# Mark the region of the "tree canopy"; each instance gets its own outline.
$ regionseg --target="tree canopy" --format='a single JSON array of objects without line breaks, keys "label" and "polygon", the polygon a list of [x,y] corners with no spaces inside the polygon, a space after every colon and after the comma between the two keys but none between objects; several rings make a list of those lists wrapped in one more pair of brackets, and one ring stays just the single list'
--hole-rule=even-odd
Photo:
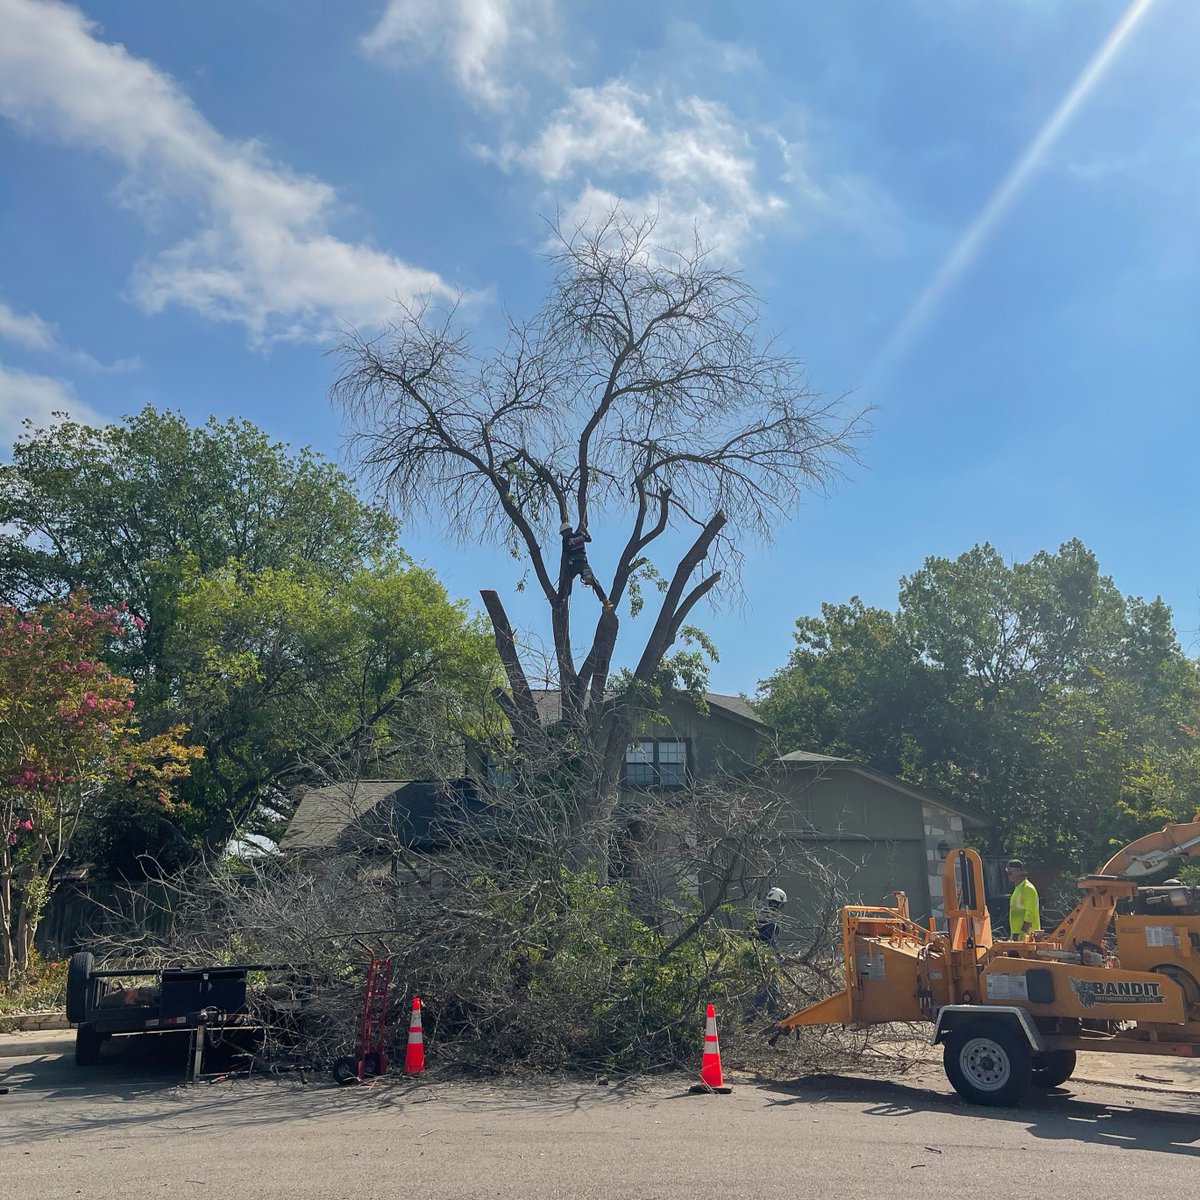
[{"label": "tree canopy", "polygon": [[343,579],[291,570],[248,572],[234,565],[187,581],[179,598],[177,623],[167,640],[164,660],[175,685],[177,701],[205,748],[204,764],[195,771],[196,791],[184,791],[207,840],[218,847],[236,830],[272,836],[282,832],[279,818],[290,813],[289,792],[298,785],[327,781],[349,771],[357,776],[429,776],[453,753],[454,738],[471,732],[482,721],[498,678],[494,651],[484,626],[462,603],[453,603],[431,572],[400,559],[359,569]]},{"label": "tree canopy", "polygon": [[193,427],[181,415],[147,406],[138,414],[99,428],[67,420],[45,430],[29,430],[13,447],[11,462],[0,466],[0,599],[19,607],[59,598],[84,587],[97,604],[122,603],[144,623],[131,641],[142,653],[128,663],[140,676],[156,667],[185,572],[208,573],[236,560],[249,570],[304,569],[342,578],[395,543],[395,523],[387,514],[360,501],[344,473],[307,448],[294,452],[246,420],[209,421]]},{"label": "tree canopy", "polygon": [[[602,873],[619,771],[637,705],[671,673],[668,656],[701,600],[735,578],[740,541],[767,535],[794,513],[805,491],[828,484],[854,449],[858,419],[810,390],[799,362],[778,349],[762,328],[759,299],[742,277],[721,267],[700,248],[674,250],[657,245],[652,224],[614,214],[595,229],[560,235],[551,286],[541,309],[526,321],[511,317],[502,346],[478,352],[453,315],[403,308],[385,335],[349,339],[334,392],[354,423],[360,453],[402,513],[435,512],[449,536],[466,543],[482,538],[507,546],[523,564],[546,605],[566,736],[577,750],[579,827],[591,829]],[[509,687],[502,701],[521,742],[537,744],[541,729],[522,654],[498,592],[483,591]],[[619,649],[619,634],[646,597],[641,580],[660,589],[641,636]],[[576,579],[595,596],[592,617],[572,608]],[[629,668],[614,688],[618,654]],[[571,621],[581,616],[589,631],[580,637]]]},{"label": "tree canopy", "polygon": [[895,612],[865,606],[860,600],[822,606],[821,615],[796,621],[796,644],[785,666],[761,684],[761,713],[779,730],[784,746],[852,757],[972,806],[990,821],[985,844],[992,850],[1091,870],[1109,847],[1168,820],[1190,818],[1200,795],[1200,672],[1179,646],[1166,604],[1123,596],[1078,540],[1011,565],[989,544],[977,546],[955,559],[931,558],[902,582]]},{"label": "tree canopy", "polygon": [[25,433],[0,471],[0,598],[21,609],[84,589],[101,605],[125,605],[130,617],[108,649],[110,662],[137,683],[138,720],[149,734],[182,722],[205,753],[170,812],[112,805],[82,831],[89,854],[126,873],[146,854],[171,869],[202,847],[221,849],[235,829],[270,834],[289,810],[290,789],[340,771],[403,771],[417,763],[416,740],[433,745],[429,707],[417,707],[414,697],[437,698],[441,748],[481,713],[495,670],[490,640],[464,605],[452,602],[432,572],[409,561],[396,544],[396,524],[388,514],[361,501],[346,474],[309,449],[294,451],[244,420],[189,425],[181,415],[149,409],[100,429],[72,422]]},{"label": "tree canopy", "polygon": [[42,605],[30,612],[0,605],[0,800],[0,983],[26,965],[37,926],[54,884],[54,871],[67,855],[81,823],[96,819],[98,809],[118,802],[155,811],[167,811],[175,802],[175,788],[200,750],[180,743],[184,729],[177,725],[148,738],[140,735],[134,709],[133,682],[112,672],[102,656],[125,624],[127,613],[118,607],[99,609],[72,595],[65,602]]}]

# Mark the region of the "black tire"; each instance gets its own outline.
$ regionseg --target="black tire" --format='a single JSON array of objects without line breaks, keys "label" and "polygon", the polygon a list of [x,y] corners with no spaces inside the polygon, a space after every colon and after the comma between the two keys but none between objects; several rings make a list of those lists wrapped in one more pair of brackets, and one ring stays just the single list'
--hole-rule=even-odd
[{"label": "black tire", "polygon": [[364,1078],[377,1077],[383,1073],[383,1064],[382,1055],[378,1052],[367,1052],[363,1058],[363,1072]]},{"label": "black tire", "polygon": [[1029,1089],[1033,1073],[1032,1056],[1027,1040],[1021,1032],[1002,1020],[980,1019],[970,1021],[952,1032],[944,1047],[944,1069],[951,1084],[962,1097],[972,1103],[990,1106],[1009,1106],[1017,1104]]},{"label": "black tire", "polygon": [[89,985],[94,965],[94,956],[89,952],[79,952],[72,955],[68,969],[66,996],[66,1017],[71,1024],[78,1024],[86,1019],[86,1004]]},{"label": "black tire", "polygon": [[1200,984],[1194,976],[1187,971],[1173,964],[1161,964],[1152,968],[1152,972],[1164,975],[1173,981],[1183,991],[1186,1009],[1190,1011],[1200,1005]]},{"label": "black tire", "polygon": [[1045,1052],[1034,1056],[1031,1085],[1036,1088],[1046,1089],[1058,1087],[1072,1076],[1076,1067],[1076,1053],[1072,1048]]},{"label": "black tire", "polygon": [[340,1086],[358,1082],[358,1062],[354,1057],[345,1056],[334,1061],[332,1065],[332,1072],[335,1080]]},{"label": "black tire", "polygon": [[87,1023],[78,1025],[75,1047],[75,1061],[77,1066],[88,1067],[97,1065],[100,1058],[101,1047],[106,1039],[106,1035],[96,1031],[94,1027]]}]

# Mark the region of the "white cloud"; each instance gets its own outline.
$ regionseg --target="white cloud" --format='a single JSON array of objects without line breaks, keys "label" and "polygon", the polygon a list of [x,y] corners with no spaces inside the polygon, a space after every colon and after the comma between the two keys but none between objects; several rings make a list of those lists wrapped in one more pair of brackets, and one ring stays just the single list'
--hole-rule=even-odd
[{"label": "white cloud", "polygon": [[22,430],[22,422],[28,419],[38,428],[53,423],[55,413],[67,412],[75,420],[92,423],[103,423],[103,418],[88,406],[78,400],[71,385],[64,380],[9,368],[0,363],[0,453],[6,452]]},{"label": "white cloud", "polygon": [[119,45],[101,41],[94,26],[80,11],[56,0],[0,0],[0,113],[32,134],[107,152],[128,167],[130,195],[156,206],[179,201],[200,210],[206,227],[137,268],[132,285],[135,300],[150,313],[178,303],[210,318],[242,322],[256,341],[319,338],[340,320],[367,325],[386,316],[394,298],[430,293],[448,295],[451,290],[436,273],[409,265],[384,251],[339,240],[329,229],[337,194],[327,183],[269,160],[257,146],[227,140],[212,127],[171,78]]},{"label": "white cloud", "polygon": [[0,300],[0,340],[29,350],[53,353],[72,362],[96,371],[109,372],[124,372],[139,369],[140,361],[137,357],[122,359],[110,364],[104,364],[85,352],[71,349],[62,343],[57,327],[33,312],[19,313],[4,302]]},{"label": "white cloud", "polygon": [[[654,215],[659,244],[689,245],[695,233],[710,247],[731,258],[771,228],[806,233],[819,224],[853,230],[885,252],[895,247],[899,222],[895,209],[863,177],[814,168],[817,155],[807,140],[786,140],[771,123],[745,119],[736,111],[751,84],[736,78],[764,70],[756,53],[744,46],[714,39],[688,20],[669,22],[661,49],[638,52],[623,72],[596,86],[563,87],[573,67],[562,46],[572,9],[553,0],[390,0],[376,28],[362,40],[365,49],[376,56],[395,51],[442,61],[461,89],[494,109],[493,124],[507,131],[490,144],[477,146],[478,155],[507,169],[528,171],[546,187],[542,200],[558,208],[561,225],[586,228],[618,206],[630,216]],[[537,79],[540,100],[557,97],[557,107],[537,125],[529,124],[533,108],[510,103],[525,94],[513,82],[519,67],[526,82]],[[701,94],[682,80],[705,80],[705,91],[724,91],[728,104]]]},{"label": "white cloud", "polygon": [[35,350],[48,350],[54,347],[57,341],[57,335],[53,327],[34,313],[19,313],[0,300],[0,338],[23,348]]},{"label": "white cloud", "polygon": [[375,56],[397,51],[415,59],[440,58],[446,60],[459,86],[475,99],[493,108],[510,102],[519,91],[511,80],[518,67],[546,69],[557,56],[554,51],[555,0],[390,0],[377,26],[361,40],[365,50]]},{"label": "white cloud", "polygon": [[599,86],[571,89],[566,104],[553,114],[536,138],[525,147],[509,147],[493,156],[505,166],[521,165],[552,185],[570,185],[578,191],[563,213],[565,225],[584,225],[603,216],[618,200],[627,210],[655,212],[659,238],[666,243],[689,243],[695,229],[707,244],[731,256],[789,210],[790,203],[778,186],[786,181],[781,172],[770,185],[763,181],[762,158],[779,156],[778,139],[739,122],[725,106],[693,94],[674,100],[638,89],[618,78]]}]

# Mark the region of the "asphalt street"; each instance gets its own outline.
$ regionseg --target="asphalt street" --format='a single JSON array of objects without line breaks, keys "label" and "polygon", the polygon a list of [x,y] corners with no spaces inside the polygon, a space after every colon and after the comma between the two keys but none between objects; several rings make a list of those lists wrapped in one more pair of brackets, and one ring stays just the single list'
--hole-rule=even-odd
[{"label": "asphalt street", "polygon": [[181,1085],[178,1065],[132,1043],[94,1069],[76,1069],[62,1036],[31,1044],[24,1055],[0,1060],[0,1195],[23,1199],[81,1196],[101,1200],[164,1196],[228,1198],[490,1197],[513,1198],[746,1198],[987,1197],[1085,1196],[1089,1199],[1189,1196],[1200,1178],[1200,1096],[1076,1084],[1014,1110],[981,1110],[960,1103],[936,1068],[923,1066],[896,1079],[819,1076],[777,1083],[738,1081],[730,1096],[690,1096],[682,1077],[618,1087],[558,1082],[512,1085],[404,1081],[338,1089],[320,1080],[250,1080]]}]

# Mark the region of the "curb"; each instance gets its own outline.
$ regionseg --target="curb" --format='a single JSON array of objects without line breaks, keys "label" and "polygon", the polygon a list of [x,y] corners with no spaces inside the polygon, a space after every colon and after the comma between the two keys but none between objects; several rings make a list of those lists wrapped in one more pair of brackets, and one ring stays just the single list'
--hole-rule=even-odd
[{"label": "curb", "polygon": [[0,1015],[0,1030],[7,1032],[23,1032],[67,1029],[70,1025],[64,1013],[59,1010],[46,1011],[11,1015]]},{"label": "curb", "polygon": [[1166,1085],[1157,1085],[1140,1082],[1129,1082],[1110,1078],[1104,1079],[1073,1074],[1066,1084],[1060,1086],[1065,1087],[1071,1083],[1077,1083],[1149,1094],[1158,1094],[1200,1099],[1200,1090],[1177,1088]]},{"label": "curb", "polygon": [[62,1037],[0,1036],[0,1064],[6,1060],[52,1056],[62,1057],[73,1054],[73,1042],[68,1038]]}]

